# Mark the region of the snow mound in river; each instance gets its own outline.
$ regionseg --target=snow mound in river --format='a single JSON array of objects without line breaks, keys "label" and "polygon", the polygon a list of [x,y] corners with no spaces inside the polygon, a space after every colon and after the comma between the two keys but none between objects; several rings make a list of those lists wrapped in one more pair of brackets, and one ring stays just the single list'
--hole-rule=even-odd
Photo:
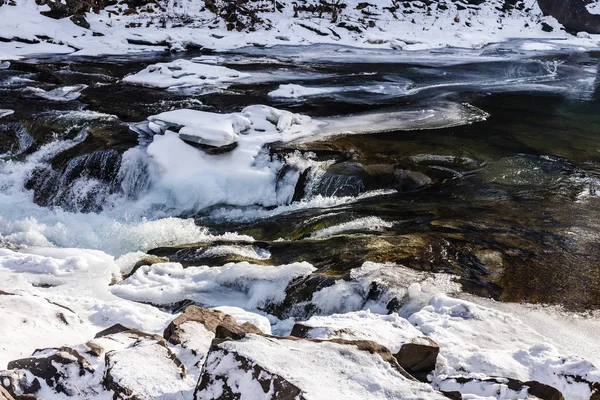
[{"label": "snow mound in river", "polygon": [[127,83],[172,90],[194,87],[211,86],[217,86],[250,76],[249,74],[239,72],[226,67],[194,62],[180,59],[169,63],[160,63],[148,66],[143,70],[135,74],[126,77],[122,80]]}]

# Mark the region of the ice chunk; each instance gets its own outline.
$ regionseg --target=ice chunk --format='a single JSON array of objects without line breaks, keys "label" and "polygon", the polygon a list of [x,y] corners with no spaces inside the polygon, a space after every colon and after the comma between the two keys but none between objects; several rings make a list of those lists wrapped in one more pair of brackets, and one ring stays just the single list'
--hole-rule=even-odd
[{"label": "ice chunk", "polygon": [[28,89],[38,96],[48,100],[57,101],[71,101],[76,99],[80,97],[82,91],[88,87],[87,85],[81,84],[77,85],[61,87],[48,91],[46,91],[40,88],[29,87]]},{"label": "ice chunk", "polygon": [[335,92],[339,90],[335,88],[331,89],[325,88],[318,88],[306,87],[301,85],[295,84],[281,84],[279,88],[275,90],[268,93],[268,96],[272,97],[285,98],[295,98],[306,97],[325,94]]},{"label": "ice chunk", "polygon": [[190,61],[181,59],[168,63],[160,63],[148,66],[143,70],[137,73],[124,78],[122,82],[133,84],[164,89],[176,89],[209,86],[217,86],[232,82],[239,79],[249,77],[249,74],[236,71],[232,69],[225,67],[203,63],[197,63]]},{"label": "ice chunk", "polygon": [[225,146],[233,143],[237,141],[239,133],[246,130],[251,125],[251,121],[242,115],[238,114],[220,114],[187,109],[182,109],[162,113],[149,117],[149,122],[148,127],[153,133],[164,132],[168,129],[173,128],[177,128],[179,133],[179,137],[184,140],[217,147]]},{"label": "ice chunk", "polygon": [[0,109],[0,118],[1,118],[14,114],[14,110],[6,109]]}]

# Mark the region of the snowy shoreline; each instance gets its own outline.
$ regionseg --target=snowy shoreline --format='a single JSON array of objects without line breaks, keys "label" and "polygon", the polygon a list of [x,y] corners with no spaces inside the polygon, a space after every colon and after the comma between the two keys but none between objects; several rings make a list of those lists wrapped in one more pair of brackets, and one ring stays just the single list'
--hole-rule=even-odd
[{"label": "snowy shoreline", "polygon": [[[224,22],[215,21],[215,16],[198,3],[184,1],[166,11],[146,14],[140,10],[124,15],[118,6],[109,6],[98,14],[88,13],[86,17],[90,25],[89,30],[76,25],[68,18],[58,20],[42,16],[40,12],[49,10],[48,6],[37,6],[33,0],[15,0],[14,5],[0,6],[0,19],[5,23],[0,28],[0,60],[14,60],[35,55],[66,54],[85,56],[134,54],[140,52],[169,50],[178,53],[189,48],[203,48],[218,52],[250,46],[269,47],[280,45],[301,46],[316,44],[327,44],[368,49],[419,50],[442,48],[457,48],[482,49],[487,45],[515,39],[531,40],[530,50],[548,50],[548,46],[587,49],[598,48],[600,35],[579,34],[575,36],[566,32],[554,18],[543,16],[535,0],[525,0],[523,10],[499,11],[500,0],[485,2],[479,6],[457,7],[454,3],[427,12],[420,8],[409,9],[409,14],[388,14],[386,0],[380,0],[364,9],[363,3],[350,0],[337,25],[324,17],[296,16],[289,5],[278,12],[266,12],[260,17],[269,23],[269,27],[238,31],[229,31]],[[371,17],[372,24],[364,25],[364,18]],[[349,24],[357,29],[339,28]]]}]

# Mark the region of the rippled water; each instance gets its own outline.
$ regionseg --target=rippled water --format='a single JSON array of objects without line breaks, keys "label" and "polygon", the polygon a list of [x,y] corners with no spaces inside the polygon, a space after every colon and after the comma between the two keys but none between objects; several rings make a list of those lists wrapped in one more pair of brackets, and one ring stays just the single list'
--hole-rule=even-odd
[{"label": "rippled water", "polygon": [[[0,108],[16,111],[0,119],[0,242],[9,247],[44,246],[96,248],[114,255],[172,245],[219,240],[238,242],[260,241],[250,250],[228,252],[227,260],[262,259],[268,253],[272,263],[310,260],[323,274],[342,276],[365,261],[394,262],[419,270],[448,272],[457,275],[467,291],[503,300],[554,303],[577,309],[600,309],[600,200],[600,101],[596,76],[600,60],[595,53],[524,53],[516,45],[498,45],[484,50],[411,53],[361,51],[343,48],[308,48],[243,49],[231,54],[194,55],[250,74],[249,78],[224,87],[169,91],[126,85],[119,80],[151,63],[169,61],[173,56],[123,57],[102,60],[62,58],[14,62],[8,70],[0,70]],[[310,116],[325,123],[317,135],[290,143],[275,143],[259,153],[253,166],[266,174],[259,179],[230,164],[227,176],[197,167],[188,174],[166,174],[146,150],[153,139],[133,133],[129,126],[157,113],[178,108],[191,108],[217,112],[236,112],[252,104],[266,104]],[[37,95],[37,88],[50,91],[62,86],[88,84],[79,98],[61,102]],[[197,262],[215,258],[215,249],[173,259]],[[291,97],[287,85],[299,85],[307,96]]]}]

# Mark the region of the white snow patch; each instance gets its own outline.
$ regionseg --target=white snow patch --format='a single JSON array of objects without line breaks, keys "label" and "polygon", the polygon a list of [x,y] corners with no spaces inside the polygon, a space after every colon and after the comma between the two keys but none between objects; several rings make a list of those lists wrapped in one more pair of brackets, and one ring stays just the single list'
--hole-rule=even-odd
[{"label": "white snow patch", "polygon": [[405,319],[400,317],[395,313],[388,315],[377,314],[366,310],[341,314],[335,314],[328,316],[313,316],[309,320],[301,322],[302,325],[313,327],[309,332],[309,337],[317,339],[324,339],[339,338],[349,340],[368,340],[373,341],[388,348],[393,353],[397,353],[402,345],[422,336],[421,332]]},{"label": "white snow patch", "polygon": [[6,109],[0,109],[0,118],[1,118],[14,114],[14,110]]},{"label": "white snow patch", "polygon": [[[428,306],[410,316],[408,320],[425,334],[440,344],[440,354],[434,375],[433,384],[440,384],[449,377],[456,376],[480,377],[485,376],[496,376],[512,378],[524,381],[535,380],[554,387],[561,391],[567,399],[578,400],[588,399],[591,394],[589,386],[585,383],[574,382],[569,376],[579,376],[591,382],[600,382],[600,370],[589,362],[581,358],[560,353],[557,348],[544,337],[513,316],[463,300],[451,298],[445,295],[437,295],[432,298]],[[485,393],[472,393],[478,395],[485,395]]]}]

